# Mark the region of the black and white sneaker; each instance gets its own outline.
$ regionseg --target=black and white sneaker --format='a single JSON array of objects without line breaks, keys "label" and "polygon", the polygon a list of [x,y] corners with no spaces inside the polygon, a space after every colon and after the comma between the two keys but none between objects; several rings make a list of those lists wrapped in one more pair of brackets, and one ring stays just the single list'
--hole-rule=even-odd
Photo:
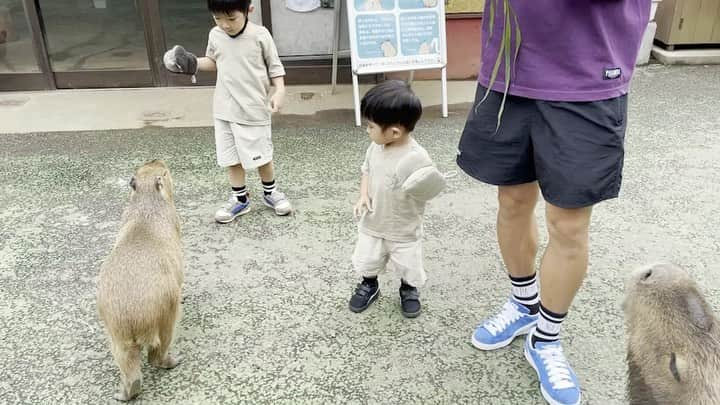
[{"label": "black and white sneaker", "polygon": [[354,293],[349,302],[349,309],[353,312],[358,313],[365,310],[376,300],[379,295],[379,285],[376,280],[375,283],[370,283],[365,279],[360,283],[358,283]]},{"label": "black and white sneaker", "polygon": [[403,282],[400,287],[399,291],[401,302],[402,313],[405,317],[410,318],[414,318],[420,315],[421,311],[421,304],[419,298],[419,293],[417,288],[411,286]]}]

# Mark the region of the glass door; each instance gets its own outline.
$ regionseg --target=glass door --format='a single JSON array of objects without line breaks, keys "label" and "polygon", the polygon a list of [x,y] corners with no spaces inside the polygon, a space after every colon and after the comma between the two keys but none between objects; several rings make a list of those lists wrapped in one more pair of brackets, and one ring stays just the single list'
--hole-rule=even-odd
[{"label": "glass door", "polygon": [[26,18],[25,4],[23,0],[0,0],[0,91],[7,90],[38,90],[52,87],[44,73],[36,51],[36,39],[33,35],[33,31],[29,23],[30,19]]},{"label": "glass door", "polygon": [[58,88],[127,87],[154,86],[153,69],[149,60],[149,48],[146,44],[152,39],[146,33],[145,2],[140,0],[37,0],[50,67]]},{"label": "glass door", "polygon": [[[210,13],[207,8],[207,2],[203,0],[159,0],[159,6],[162,34],[166,48],[176,45],[181,45],[186,49],[199,57],[205,55],[207,46],[209,32],[215,24]],[[268,29],[269,21],[263,21],[263,5],[267,2],[263,0],[252,0],[253,11],[249,15],[249,20],[259,25],[265,25]],[[185,86],[192,85],[189,76],[166,73],[165,77],[167,85]],[[199,85],[214,85],[216,76],[214,72],[202,72],[197,75]]]}]

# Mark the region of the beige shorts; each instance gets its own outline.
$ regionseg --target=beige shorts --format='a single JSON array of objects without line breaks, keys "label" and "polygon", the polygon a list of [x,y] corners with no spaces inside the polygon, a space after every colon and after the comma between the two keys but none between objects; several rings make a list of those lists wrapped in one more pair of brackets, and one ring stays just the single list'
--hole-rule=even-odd
[{"label": "beige shorts", "polygon": [[273,155],[273,147],[271,139],[271,126],[252,126],[237,124],[222,120],[215,119],[215,138],[218,166],[225,167],[241,164],[244,169],[253,169],[264,165],[272,161]]},{"label": "beige shorts", "polygon": [[395,242],[371,236],[359,231],[358,239],[352,259],[355,269],[364,277],[376,277],[385,270],[388,263],[394,268],[399,277],[411,286],[419,287],[425,284],[427,278],[423,267],[422,254],[422,245],[421,240],[410,242]]}]

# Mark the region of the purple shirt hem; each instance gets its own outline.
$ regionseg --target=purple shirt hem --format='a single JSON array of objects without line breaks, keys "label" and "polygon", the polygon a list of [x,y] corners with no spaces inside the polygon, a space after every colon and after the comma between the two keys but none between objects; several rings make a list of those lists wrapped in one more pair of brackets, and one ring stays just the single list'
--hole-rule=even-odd
[{"label": "purple shirt hem", "polygon": [[[532,99],[548,101],[588,102],[610,99],[622,96],[628,93],[629,83],[625,83],[614,88],[591,91],[584,91],[572,90],[562,91],[560,90],[550,91],[542,89],[535,89],[511,84],[508,94],[510,95]],[[505,89],[505,83],[497,80],[493,86],[492,90],[497,92],[504,93]],[[487,76],[479,75],[478,83],[487,88],[490,80]]]}]

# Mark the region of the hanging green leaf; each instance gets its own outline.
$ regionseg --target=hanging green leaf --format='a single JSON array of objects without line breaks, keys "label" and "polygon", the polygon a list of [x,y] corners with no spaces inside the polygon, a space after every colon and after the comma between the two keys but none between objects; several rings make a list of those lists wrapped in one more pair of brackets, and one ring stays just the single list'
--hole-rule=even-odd
[{"label": "hanging green leaf", "polygon": [[502,58],[506,44],[505,40],[501,40],[500,48],[491,75],[488,87],[483,98],[480,103],[484,102],[488,96],[493,85],[496,79],[499,68],[503,58]]},{"label": "hanging green leaf", "polygon": [[505,23],[503,32],[504,54],[504,75],[505,87],[501,104],[499,109],[496,127],[496,131],[498,130],[501,122],[501,119],[509,87],[511,76],[511,50],[510,45],[512,37],[512,28],[510,22],[509,2],[506,0],[504,5],[505,19]]},{"label": "hanging green leaf", "polygon": [[[504,24],[498,53],[485,94],[478,104],[478,105],[486,100],[497,78],[497,74],[501,63],[504,63],[505,83],[505,87],[501,104],[499,109],[496,132],[500,125],[505,103],[509,89],[510,82],[515,71],[516,63],[520,48],[522,38],[517,16],[512,7],[509,0],[503,0],[503,20]],[[489,17],[488,43],[493,36],[495,17],[495,12],[498,0],[488,0],[490,12]],[[512,42],[513,38],[514,31],[515,42],[513,47]]]},{"label": "hanging green leaf", "polygon": [[518,18],[511,5],[508,2],[509,9],[514,18],[515,28],[515,48],[513,60],[513,69],[516,73],[516,66],[517,58],[520,49],[520,45],[522,41],[522,37],[521,32],[519,26]]}]

